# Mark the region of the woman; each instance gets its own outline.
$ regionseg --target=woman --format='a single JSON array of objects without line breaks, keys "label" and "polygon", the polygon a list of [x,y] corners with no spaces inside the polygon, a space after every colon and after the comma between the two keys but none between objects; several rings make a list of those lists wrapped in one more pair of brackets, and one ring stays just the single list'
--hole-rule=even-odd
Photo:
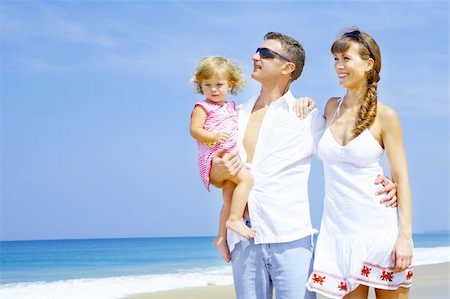
[{"label": "woman", "polygon": [[[325,199],[323,216],[315,254],[314,269],[307,283],[307,288],[332,298],[367,298],[369,287],[374,287],[377,299],[407,298],[413,273],[411,267],[413,247],[412,242],[411,215],[412,205],[406,158],[402,142],[401,128],[398,117],[393,109],[377,101],[377,85],[380,79],[381,59],[379,47],[372,37],[356,29],[344,33],[333,44],[331,50],[335,59],[335,69],[341,86],[347,89],[344,97],[332,97],[326,105],[325,112],[327,127],[318,145],[318,154],[324,165],[325,179]],[[375,195],[374,178],[382,171],[379,161],[384,151],[386,151],[393,179],[397,184],[397,196],[398,208],[392,209],[378,203],[383,195]]]}]

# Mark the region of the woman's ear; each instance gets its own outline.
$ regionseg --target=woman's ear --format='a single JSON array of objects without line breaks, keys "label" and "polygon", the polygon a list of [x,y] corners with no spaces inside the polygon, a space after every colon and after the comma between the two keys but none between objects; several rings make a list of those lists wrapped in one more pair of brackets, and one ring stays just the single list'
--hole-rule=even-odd
[{"label": "woman's ear", "polygon": [[370,72],[372,69],[374,65],[374,60],[371,58],[370,57],[367,61],[366,72]]}]

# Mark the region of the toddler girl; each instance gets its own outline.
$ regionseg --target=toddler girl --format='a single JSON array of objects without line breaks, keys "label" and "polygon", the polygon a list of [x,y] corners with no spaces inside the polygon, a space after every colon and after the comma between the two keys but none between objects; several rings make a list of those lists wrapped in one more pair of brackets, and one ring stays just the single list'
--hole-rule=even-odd
[{"label": "toddler girl", "polygon": [[[222,148],[229,152],[236,148],[237,142],[237,118],[235,102],[225,100],[228,93],[235,95],[237,90],[245,86],[240,69],[228,59],[222,57],[208,56],[200,61],[196,73],[192,79],[193,83],[197,85],[197,92],[204,95],[206,99],[196,103],[191,115],[190,131],[192,137],[197,140],[200,175],[208,191],[210,183],[209,175],[213,153]],[[226,242],[227,228],[231,229],[247,239],[255,236],[255,230],[247,227],[243,221],[243,215],[249,193],[252,187],[253,180],[249,170],[243,167],[237,175],[224,183],[222,187],[223,191],[223,205],[220,215],[219,233],[215,240],[215,245],[220,249],[225,261],[230,261]]]}]

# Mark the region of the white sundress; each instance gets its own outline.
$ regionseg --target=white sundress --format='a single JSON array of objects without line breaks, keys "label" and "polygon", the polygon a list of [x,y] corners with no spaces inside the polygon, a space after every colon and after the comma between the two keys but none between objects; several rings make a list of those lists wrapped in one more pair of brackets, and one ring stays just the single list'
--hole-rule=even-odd
[{"label": "white sundress", "polygon": [[[360,284],[376,288],[394,290],[400,287],[411,287],[413,272],[412,266],[402,272],[394,273],[394,266],[391,260],[391,253],[396,241],[398,233],[398,217],[397,208],[387,207],[379,202],[385,195],[376,196],[375,193],[381,186],[373,184],[378,174],[382,174],[383,170],[379,162],[384,150],[367,128],[359,135],[343,147],[335,140],[328,126],[318,144],[318,156],[323,162],[325,182],[325,191],[324,208],[320,230],[315,251],[313,271],[307,283],[308,289],[331,298],[342,298],[355,289]],[[338,115],[342,101],[340,100],[335,116]]]}]

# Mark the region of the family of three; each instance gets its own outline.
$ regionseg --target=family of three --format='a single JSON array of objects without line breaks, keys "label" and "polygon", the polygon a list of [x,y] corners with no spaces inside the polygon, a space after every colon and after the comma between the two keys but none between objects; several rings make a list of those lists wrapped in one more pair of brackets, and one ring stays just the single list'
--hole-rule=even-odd
[{"label": "family of three", "polygon": [[[340,35],[331,47],[336,72],[340,85],[347,90],[343,96],[329,98],[322,116],[310,98],[295,99],[289,89],[291,83],[300,77],[305,61],[305,51],[299,41],[280,33],[268,32],[253,57],[253,70],[251,77],[261,84],[260,94],[245,103],[237,111],[235,104],[226,100],[227,93],[234,93],[244,85],[239,68],[228,59],[220,57],[207,57],[200,62],[193,80],[205,100],[196,104],[191,115],[191,135],[198,141],[200,174],[207,189],[210,184],[223,189],[224,202],[220,215],[219,232],[215,242],[227,262],[231,261],[237,299],[272,299],[274,290],[277,299],[315,298],[315,292],[330,298],[367,298],[370,287],[374,288],[377,298],[407,298],[413,275],[412,266],[411,196],[400,124],[395,111],[377,100],[377,85],[380,79],[381,61],[380,48],[371,36],[355,28]],[[312,236],[316,231],[311,225],[308,191],[308,180],[312,154],[317,155],[324,167],[325,190],[324,209],[317,243],[313,249]],[[393,182],[382,175],[380,158],[386,150]]]}]

